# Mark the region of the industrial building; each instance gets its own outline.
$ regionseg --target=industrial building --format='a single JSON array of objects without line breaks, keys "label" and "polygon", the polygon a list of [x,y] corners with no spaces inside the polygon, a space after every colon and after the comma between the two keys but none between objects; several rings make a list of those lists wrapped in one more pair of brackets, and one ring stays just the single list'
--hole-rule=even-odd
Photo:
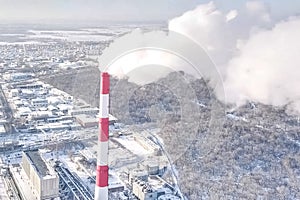
[{"label": "industrial building", "polygon": [[84,114],[89,115],[94,115],[98,114],[99,110],[98,108],[92,108],[88,107],[90,108],[84,108],[71,110],[69,111],[69,115],[73,115],[71,116]]},{"label": "industrial building", "polygon": [[47,99],[35,98],[37,99],[33,99],[32,98],[31,103],[33,107],[47,107],[48,105],[48,100]]},{"label": "industrial building", "polygon": [[141,135],[135,135],[134,138],[134,140],[138,143],[145,149],[155,155],[159,155],[160,153],[160,149],[154,142],[147,138]]},{"label": "industrial building", "polygon": [[97,118],[93,116],[82,114],[78,115],[76,115],[76,120],[82,127],[86,128],[98,126],[99,122],[98,118]]},{"label": "industrial building", "polygon": [[139,181],[141,180],[136,179],[133,184],[133,193],[138,199],[143,200],[156,200],[158,195],[157,192],[152,189],[150,185],[147,184],[143,181]]},{"label": "industrial building", "polygon": [[10,74],[9,77],[6,78],[8,78],[12,81],[17,81],[15,82],[19,81],[22,81],[30,79],[34,77],[34,74],[30,73],[12,73],[14,74]]},{"label": "industrial building", "polygon": [[173,187],[161,178],[158,176],[148,176],[146,180],[144,180],[137,178],[134,181],[132,185],[132,191],[135,196],[140,200],[158,200],[156,199],[165,200],[180,200],[179,196],[174,195],[174,191],[175,191]]},{"label": "industrial building", "polygon": [[152,175],[161,176],[166,172],[167,168],[167,162],[165,161],[160,161],[160,163],[156,163],[150,158],[148,158],[148,161],[144,163],[141,163],[139,167],[138,168],[130,169],[129,175],[128,177],[128,181],[132,186],[133,184],[133,182],[137,179],[141,180],[146,181],[149,176],[154,176]]},{"label": "industrial building", "polygon": [[[99,125],[99,119],[94,115],[80,114],[75,116],[76,121],[83,127],[85,128],[94,127]],[[117,122],[117,118],[113,117],[115,116],[109,115],[109,125],[113,125]]]},{"label": "industrial building", "polygon": [[32,187],[37,194],[37,196],[38,200],[51,199],[52,199],[59,196],[59,178],[56,172],[50,167],[47,164],[40,155],[39,151],[37,150],[33,150],[35,151],[29,151],[23,152],[22,158],[22,162],[21,164],[29,180]]},{"label": "industrial building", "polygon": [[2,126],[0,123],[0,134],[2,134],[6,133],[6,130],[3,124]]}]

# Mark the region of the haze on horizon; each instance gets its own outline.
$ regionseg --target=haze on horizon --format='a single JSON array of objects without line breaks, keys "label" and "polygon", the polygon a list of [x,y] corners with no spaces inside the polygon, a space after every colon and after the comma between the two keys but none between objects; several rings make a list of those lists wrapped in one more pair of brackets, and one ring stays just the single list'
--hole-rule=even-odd
[{"label": "haze on horizon", "polygon": [[[153,1],[137,0],[62,0],[0,0],[0,23],[27,22],[25,23],[38,22],[66,22],[107,21],[121,22],[132,21],[138,22],[149,21],[167,21],[175,17],[180,15],[186,11],[195,8],[197,5],[210,2],[210,0],[162,0],[153,0]],[[282,19],[292,15],[297,15],[300,10],[300,1],[289,1],[289,3],[277,0],[262,0],[272,8],[273,16]],[[216,0],[215,2],[217,6],[225,11],[225,12],[231,9],[237,9],[244,5],[247,0],[242,0],[233,2],[229,0]]]}]

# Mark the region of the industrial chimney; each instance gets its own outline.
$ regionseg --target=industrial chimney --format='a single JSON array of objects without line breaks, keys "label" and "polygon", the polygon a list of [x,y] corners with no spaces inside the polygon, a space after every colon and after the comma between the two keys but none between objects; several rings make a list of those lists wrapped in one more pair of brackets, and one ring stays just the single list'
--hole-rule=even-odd
[{"label": "industrial chimney", "polygon": [[95,196],[95,200],[108,200],[108,150],[109,128],[109,89],[110,83],[109,78],[109,74],[105,72],[101,73],[100,90],[100,101],[99,124],[98,148],[97,162],[96,177]]}]

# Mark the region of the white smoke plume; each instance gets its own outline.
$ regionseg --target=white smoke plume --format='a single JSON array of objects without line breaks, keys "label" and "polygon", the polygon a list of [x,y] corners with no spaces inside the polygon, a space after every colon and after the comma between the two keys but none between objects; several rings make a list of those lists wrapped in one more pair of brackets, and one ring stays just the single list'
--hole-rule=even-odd
[{"label": "white smoke plume", "polygon": [[238,47],[241,41],[248,39],[249,35],[261,28],[271,26],[271,22],[267,9],[263,3],[254,1],[255,2],[248,2],[245,6],[244,10],[232,10],[227,13],[224,13],[217,9],[217,8],[213,2],[206,4],[199,5],[198,7],[191,11],[186,12],[181,16],[173,19],[169,21],[169,30],[177,32],[189,37],[195,41],[206,50],[220,69],[227,64],[230,59],[237,53]]},{"label": "white smoke plume", "polygon": [[183,34],[192,39],[204,48],[215,63],[223,78],[225,91],[227,97],[227,101],[239,105],[249,100],[279,106],[287,105],[292,109],[300,112],[300,17],[292,17],[280,22],[273,22],[270,13],[270,8],[260,1],[248,1],[243,9],[237,10],[233,10],[228,13],[224,13],[217,9],[213,2],[201,5],[194,9],[185,13],[181,16],[170,20],[169,25],[170,30]]},{"label": "white smoke plume", "polygon": [[272,30],[264,30],[257,33],[250,37],[240,50],[240,55],[231,59],[227,67],[227,76],[224,84],[229,101],[233,102],[242,103],[249,99],[267,104],[270,104],[278,106],[289,104],[300,111],[300,25],[300,18],[295,18],[282,22],[278,23]]}]

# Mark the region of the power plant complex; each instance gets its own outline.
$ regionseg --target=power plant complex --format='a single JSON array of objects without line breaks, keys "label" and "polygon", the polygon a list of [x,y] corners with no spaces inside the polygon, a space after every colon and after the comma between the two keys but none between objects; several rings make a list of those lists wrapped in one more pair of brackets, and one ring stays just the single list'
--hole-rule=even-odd
[{"label": "power plant complex", "polygon": [[[174,170],[170,166],[170,160],[162,145],[165,139],[159,137],[162,130],[159,126],[160,121],[147,114],[152,114],[153,103],[157,103],[157,109],[166,108],[167,112],[173,112],[172,105],[168,106],[173,100],[156,102],[141,98],[148,97],[138,93],[131,93],[132,101],[123,97],[127,91],[122,89],[128,87],[128,91],[133,91],[137,85],[129,81],[127,85],[115,85],[116,81],[123,84],[123,79],[119,79],[104,71],[99,72],[99,63],[107,65],[99,59],[99,54],[104,58],[104,50],[116,39],[139,27],[144,30],[161,29],[161,25],[125,25],[95,27],[91,29],[80,27],[48,27],[43,24],[40,31],[36,26],[21,27],[8,26],[3,27],[0,45],[1,52],[0,57],[0,199],[29,200],[170,200],[177,200],[179,196],[177,181],[173,178]],[[146,115],[147,121],[139,114]]]},{"label": "power plant complex", "polygon": [[[36,120],[28,124],[28,128],[19,128],[19,140],[3,143],[4,148],[7,153],[1,155],[1,176],[5,184],[6,194],[14,199],[25,200],[94,200],[176,200],[180,199],[174,186],[166,181],[162,177],[168,169],[169,163],[160,146],[153,139],[153,134],[149,135],[152,129],[136,131],[129,125],[123,124],[109,112],[110,100],[110,75],[104,71],[100,75],[100,101],[99,108],[92,107],[80,99],[76,101],[68,94],[57,89],[39,82],[39,87],[31,87],[34,83],[13,82],[19,89],[6,90],[8,97],[22,99],[12,106],[14,109],[22,108],[21,102],[34,100],[34,116],[40,116],[34,118],[28,113],[30,119]],[[42,99],[41,94],[46,96],[41,103],[37,103],[36,96]],[[94,135],[98,130],[97,141]],[[57,117],[56,111],[61,116]],[[20,95],[19,90],[23,91]]]}]

